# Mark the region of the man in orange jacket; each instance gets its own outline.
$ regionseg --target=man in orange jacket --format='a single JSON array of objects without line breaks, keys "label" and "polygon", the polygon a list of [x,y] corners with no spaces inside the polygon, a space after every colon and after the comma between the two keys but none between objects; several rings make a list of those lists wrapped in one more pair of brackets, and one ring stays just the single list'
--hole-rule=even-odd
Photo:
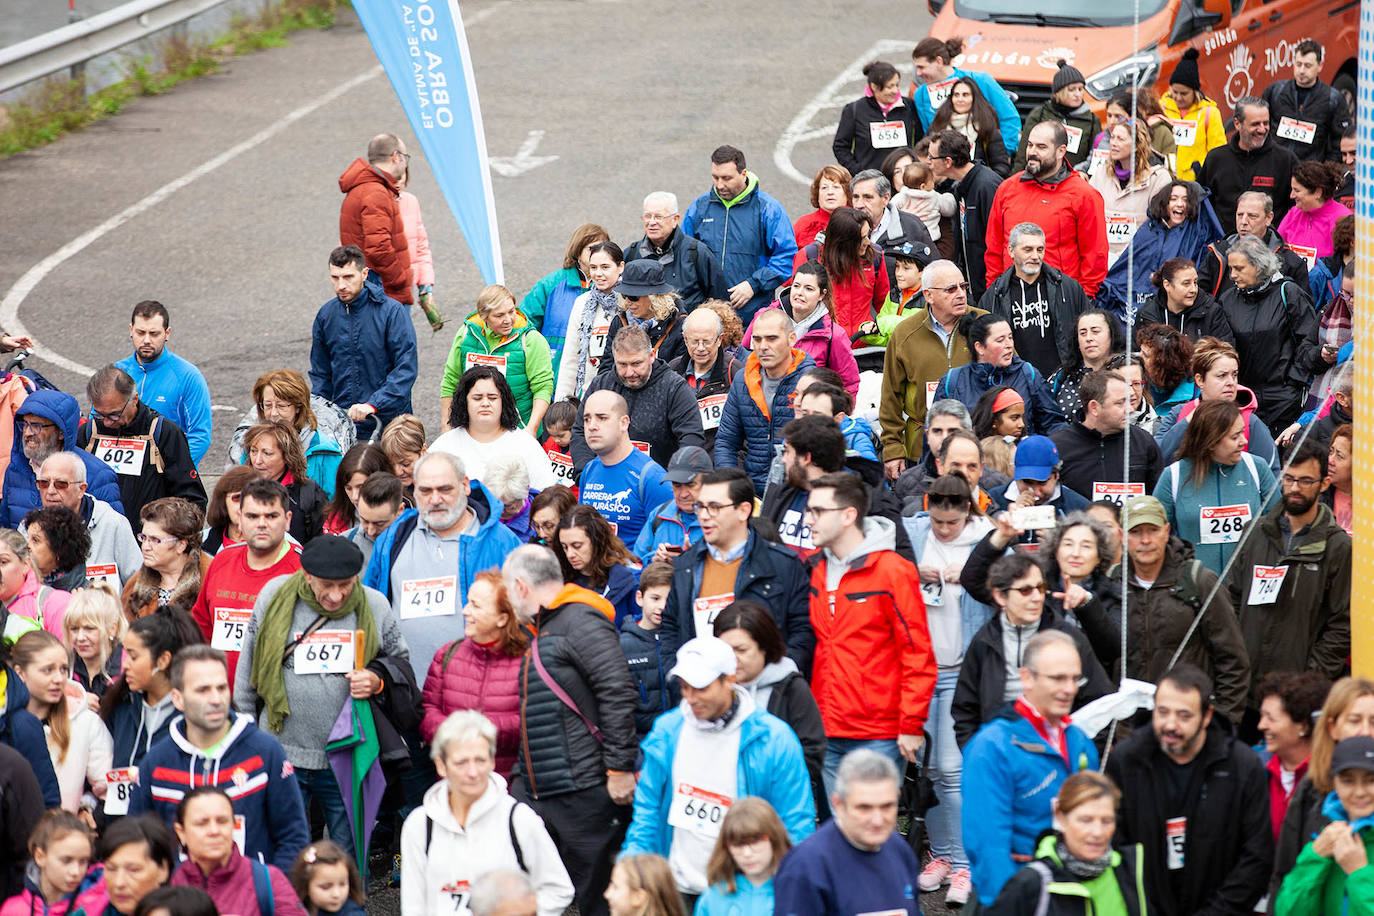
[{"label": "man in orange jacket", "polygon": [[936,682],[937,670],[915,568],[895,551],[895,524],[884,517],[865,517],[869,503],[868,486],[855,475],[842,472],[823,476],[812,482],[806,513],[814,545],[820,549],[812,568],[810,617],[816,640],[812,687],[828,739],[822,773],[828,794],[834,791],[835,774],[844,755],[862,746],[879,751],[901,766],[903,760],[915,761],[922,745],[926,718]]},{"label": "man in orange jacket", "polygon": [[393,134],[380,134],[369,142],[366,159],[356,158],[339,178],[340,191],[345,195],[340,214],[340,246],[353,245],[363,249],[366,267],[380,275],[387,296],[405,305],[412,305],[410,254],[398,203],[399,189],[397,183],[407,169],[410,156],[403,141]]}]

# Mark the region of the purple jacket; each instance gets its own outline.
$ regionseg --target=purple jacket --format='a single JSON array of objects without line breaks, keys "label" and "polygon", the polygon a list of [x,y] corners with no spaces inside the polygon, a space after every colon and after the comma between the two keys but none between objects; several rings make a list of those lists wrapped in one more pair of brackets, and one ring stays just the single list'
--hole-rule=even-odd
[{"label": "purple jacket", "polygon": [[[495,770],[503,777],[508,778],[518,753],[520,730],[519,676],[521,657],[509,657],[494,646],[483,646],[471,639],[464,639],[455,644],[445,644],[435,655],[428,670],[422,694],[423,717],[420,728],[422,738],[429,743],[441,723],[453,712],[470,709],[479,711],[494,723],[498,731]],[[454,651],[446,666],[443,660],[451,645]]]},{"label": "purple jacket", "polygon": [[215,869],[207,876],[197,864],[188,858],[175,871],[170,882],[172,886],[190,886],[204,890],[209,894],[219,912],[239,916],[308,916],[287,877],[275,866],[267,865],[273,894],[274,914],[264,914],[259,911],[252,871],[252,860],[242,856],[234,846],[227,865]]}]

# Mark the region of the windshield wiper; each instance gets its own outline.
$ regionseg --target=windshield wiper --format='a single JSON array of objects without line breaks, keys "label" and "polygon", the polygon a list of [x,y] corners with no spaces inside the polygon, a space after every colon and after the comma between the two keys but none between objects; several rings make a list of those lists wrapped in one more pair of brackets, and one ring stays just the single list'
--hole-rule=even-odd
[{"label": "windshield wiper", "polygon": [[1022,24],[1031,24],[1043,26],[1068,27],[1091,27],[1098,24],[1088,18],[1039,13],[997,12],[987,14],[988,20],[1001,23]]}]

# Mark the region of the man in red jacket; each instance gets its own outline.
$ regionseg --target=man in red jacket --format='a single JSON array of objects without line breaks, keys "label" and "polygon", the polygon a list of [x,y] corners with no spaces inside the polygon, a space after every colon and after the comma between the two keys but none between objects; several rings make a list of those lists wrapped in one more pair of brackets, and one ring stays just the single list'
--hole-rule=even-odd
[{"label": "man in red jacket", "polygon": [[1076,279],[1091,300],[1105,277],[1108,266],[1105,207],[1100,193],[1066,163],[1067,133],[1062,122],[1045,121],[1033,126],[1027,138],[1026,169],[1006,179],[996,191],[987,224],[985,263],[988,288],[1013,265],[1009,248],[1010,229],[1023,222],[1033,222],[1045,230],[1045,263]]},{"label": "man in red jacket", "polygon": [[364,251],[366,267],[380,274],[387,296],[403,304],[412,304],[410,257],[398,203],[398,181],[407,170],[410,157],[402,140],[393,134],[380,134],[369,142],[366,161],[356,158],[339,178],[339,188],[345,195],[340,214],[340,246],[355,245]]},{"label": "man in red jacket", "polygon": [[812,482],[806,512],[814,545],[819,549],[811,575],[810,619],[817,639],[811,687],[821,714],[828,743],[822,771],[827,793],[833,793],[836,770],[845,754],[862,747],[878,751],[902,766],[902,760],[915,761],[922,745],[927,714],[936,682],[937,670],[915,567],[895,552],[895,524],[887,518],[865,517],[869,504],[868,487],[857,475],[841,472],[820,477]]}]

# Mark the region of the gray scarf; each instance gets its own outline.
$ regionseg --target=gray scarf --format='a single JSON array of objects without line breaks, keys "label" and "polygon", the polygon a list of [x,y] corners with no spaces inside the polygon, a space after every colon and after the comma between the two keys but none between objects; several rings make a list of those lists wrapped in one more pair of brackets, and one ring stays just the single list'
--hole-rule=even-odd
[{"label": "gray scarf", "polygon": [[583,387],[589,362],[589,350],[592,329],[597,313],[603,313],[609,318],[615,315],[618,296],[615,292],[607,291],[603,292],[594,286],[589,289],[589,299],[582,313],[579,329],[579,347],[574,390],[575,397],[582,397]]},{"label": "gray scarf", "polygon": [[1111,848],[1103,856],[1093,860],[1084,860],[1073,855],[1068,849],[1061,835],[1055,840],[1055,854],[1064,868],[1078,879],[1088,881],[1096,878],[1103,874],[1110,865],[1111,861]]}]

